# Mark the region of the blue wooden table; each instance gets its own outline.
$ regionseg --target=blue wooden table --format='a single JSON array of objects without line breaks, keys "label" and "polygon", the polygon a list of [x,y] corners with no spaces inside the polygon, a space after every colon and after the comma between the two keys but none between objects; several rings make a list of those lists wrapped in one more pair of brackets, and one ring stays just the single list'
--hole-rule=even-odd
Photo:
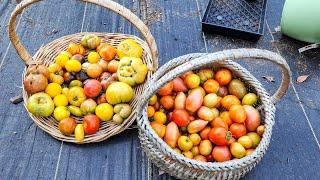
[{"label": "blue wooden table", "polygon": [[[320,90],[319,65],[320,59],[320,50],[313,50],[300,55],[296,50],[306,44],[298,42],[273,32],[275,27],[279,26],[284,0],[269,0],[264,36],[257,43],[216,35],[202,34],[200,20],[208,0],[118,0],[119,3],[130,9],[142,19],[150,28],[156,39],[160,53],[160,65],[173,58],[185,54],[195,52],[213,52],[225,49],[245,47],[253,47],[266,49],[280,53],[288,62],[293,73],[293,81],[287,93],[277,105],[276,121],[270,146],[265,156],[259,165],[248,174],[244,179],[320,179]],[[57,141],[37,127],[28,116],[22,104],[14,105],[9,102],[10,98],[21,93],[21,76],[24,66],[8,39],[6,25],[11,13],[18,2],[11,0],[0,0],[0,130],[0,179],[131,179],[170,179],[171,177],[161,172],[149,162],[140,148],[137,136],[137,129],[133,128],[104,142],[82,146]],[[62,36],[82,31],[117,32],[139,35],[134,27],[115,14],[94,5],[82,3],[74,0],[47,0],[25,11],[18,19],[17,31],[29,51],[33,53],[42,45]],[[264,85],[271,94],[275,91],[281,79],[279,69],[272,64],[260,61],[254,62],[244,61],[240,63],[249,69]],[[294,80],[301,75],[311,75],[305,82],[299,84]],[[262,76],[272,76],[276,79],[274,83],[266,81]]]}]

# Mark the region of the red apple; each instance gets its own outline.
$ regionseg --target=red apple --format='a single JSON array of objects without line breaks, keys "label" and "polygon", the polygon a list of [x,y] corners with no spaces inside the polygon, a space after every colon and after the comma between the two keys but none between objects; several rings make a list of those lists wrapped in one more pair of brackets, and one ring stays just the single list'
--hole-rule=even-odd
[{"label": "red apple", "polygon": [[86,96],[91,98],[96,97],[99,95],[102,89],[102,85],[101,84],[99,81],[94,79],[91,79],[86,81],[84,87],[84,91]]}]

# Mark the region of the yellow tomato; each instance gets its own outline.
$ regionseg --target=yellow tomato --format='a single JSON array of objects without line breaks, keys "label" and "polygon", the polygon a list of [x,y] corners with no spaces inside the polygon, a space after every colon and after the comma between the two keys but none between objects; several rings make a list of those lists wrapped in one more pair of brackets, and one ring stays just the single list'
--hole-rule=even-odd
[{"label": "yellow tomato", "polygon": [[70,113],[67,107],[63,106],[59,106],[57,107],[56,107],[53,114],[55,119],[58,121],[62,121],[60,120],[70,117]]},{"label": "yellow tomato", "polygon": [[153,95],[149,100],[149,105],[154,105],[157,101],[157,95]]},{"label": "yellow tomato", "polygon": [[74,132],[75,136],[75,138],[77,141],[78,142],[82,142],[84,138],[84,128],[83,124],[77,124],[77,125]]},{"label": "yellow tomato", "polygon": [[62,70],[62,67],[56,63],[52,63],[54,64],[49,65],[48,69],[50,73],[55,73]]},{"label": "yellow tomato", "polygon": [[123,41],[118,45],[117,50],[118,57],[121,59],[123,57],[134,57],[141,58],[143,49],[142,48],[137,42],[131,39],[127,39]]},{"label": "yellow tomato", "polygon": [[81,64],[78,60],[72,59],[68,61],[67,61],[65,65],[66,70],[69,72],[79,72],[81,69]]},{"label": "yellow tomato", "polygon": [[153,117],[153,116],[155,112],[155,110],[153,106],[148,106],[147,111],[148,117]]},{"label": "yellow tomato", "polygon": [[64,83],[64,80],[62,76],[61,75],[57,75],[53,73],[50,73],[49,78],[49,80],[50,82],[60,84],[60,85]]},{"label": "yellow tomato", "polygon": [[60,95],[55,96],[53,100],[56,107],[57,106],[66,106],[68,105],[68,101],[67,96],[63,94],[58,94]]},{"label": "yellow tomato", "polygon": [[55,59],[55,63],[61,66],[61,67],[65,67],[66,62],[70,59],[69,58],[66,54],[59,54]]},{"label": "yellow tomato", "polygon": [[61,94],[62,90],[61,86],[59,84],[55,83],[51,83],[46,87],[45,92],[52,98],[53,98],[59,94]]},{"label": "yellow tomato", "polygon": [[71,58],[72,56],[72,54],[66,51],[63,51],[59,54],[68,56],[68,58]]},{"label": "yellow tomato", "polygon": [[113,108],[110,104],[106,103],[102,103],[97,106],[95,110],[95,114],[103,121],[108,121],[112,119],[114,112],[113,113]]},{"label": "yellow tomato", "polygon": [[93,64],[98,62],[101,58],[99,54],[99,53],[93,51],[89,53],[87,58],[89,63]]},{"label": "yellow tomato", "polygon": [[67,96],[69,91],[69,88],[68,87],[64,87],[62,90],[62,94],[63,94]]},{"label": "yellow tomato", "polygon": [[160,124],[165,124],[165,123],[167,119],[166,114],[160,111],[158,111],[154,113],[154,121],[157,122],[162,123]]}]

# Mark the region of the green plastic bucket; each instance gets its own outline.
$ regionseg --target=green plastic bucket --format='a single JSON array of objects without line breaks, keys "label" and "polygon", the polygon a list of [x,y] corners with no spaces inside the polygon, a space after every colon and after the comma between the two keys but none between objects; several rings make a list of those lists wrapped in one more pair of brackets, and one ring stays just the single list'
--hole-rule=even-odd
[{"label": "green plastic bucket", "polygon": [[310,43],[314,43],[319,44],[320,42],[320,0],[286,0],[283,10],[282,14],[281,25],[281,32],[286,35],[292,38],[302,41]]}]

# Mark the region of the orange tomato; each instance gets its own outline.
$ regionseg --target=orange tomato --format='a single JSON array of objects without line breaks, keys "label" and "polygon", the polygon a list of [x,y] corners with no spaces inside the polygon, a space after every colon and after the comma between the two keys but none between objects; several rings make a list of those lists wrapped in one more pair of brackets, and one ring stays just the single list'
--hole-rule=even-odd
[{"label": "orange tomato", "polygon": [[208,135],[211,129],[210,127],[208,127],[204,128],[201,132],[200,130],[200,136],[202,140],[207,140],[208,139]]},{"label": "orange tomato", "polygon": [[247,156],[253,153],[255,149],[247,149],[246,152],[246,156]]},{"label": "orange tomato", "polygon": [[222,86],[229,84],[229,83],[232,79],[232,75],[231,71],[225,68],[221,68],[223,69],[218,70],[215,75],[215,80],[219,82],[218,83]]},{"label": "orange tomato", "polygon": [[160,103],[164,108],[168,110],[173,108],[174,104],[174,100],[172,96],[163,96],[162,98],[161,96]]},{"label": "orange tomato", "polygon": [[173,87],[173,82],[171,81],[164,86],[158,91],[158,94],[162,96],[170,95],[172,93]]},{"label": "orange tomato", "polygon": [[84,55],[85,54],[85,50],[83,46],[79,44],[71,43],[70,43],[67,49],[67,53],[68,52],[73,55],[78,54]]},{"label": "orange tomato", "polygon": [[158,135],[159,137],[163,138],[165,134],[166,130],[166,126],[158,122],[153,121],[153,122],[150,123],[150,124],[153,129]]},{"label": "orange tomato", "polygon": [[184,80],[184,82],[189,89],[193,89],[199,86],[200,84],[200,77],[198,75],[194,74],[189,74],[189,76],[188,74]]},{"label": "orange tomato", "polygon": [[256,130],[258,135],[261,136],[262,136],[265,130],[265,126],[263,125],[262,125],[258,126],[258,128]]},{"label": "orange tomato", "polygon": [[184,80],[185,80],[186,77],[191,74],[195,74],[191,71],[189,71],[180,76],[181,79]]},{"label": "orange tomato", "polygon": [[114,58],[116,54],[116,50],[113,46],[106,44],[101,44],[97,47],[97,51],[102,58],[107,61],[111,61],[113,58],[114,60]]},{"label": "orange tomato", "polygon": [[231,120],[234,122],[239,123],[244,123],[247,117],[246,111],[245,110],[243,106],[241,105],[232,105],[229,110]]},{"label": "orange tomato", "polygon": [[205,82],[203,86],[203,87],[207,94],[208,93],[217,93],[219,89],[219,83],[216,81],[212,79],[210,79],[206,81]]},{"label": "orange tomato", "polygon": [[230,127],[230,129],[229,129],[232,134],[233,137],[238,138],[245,135],[247,133],[246,128],[244,125],[244,124],[237,123],[233,123]]},{"label": "orange tomato", "polygon": [[157,123],[165,124],[167,119],[167,118],[166,114],[160,111],[156,111],[158,112],[155,112],[153,118],[154,116],[154,122],[159,122]]},{"label": "orange tomato", "polygon": [[148,106],[147,111],[148,118],[149,117],[153,117],[153,116],[155,112],[155,110],[153,106]]},{"label": "orange tomato", "polygon": [[92,78],[98,78],[103,71],[102,67],[100,65],[96,64],[90,64],[87,70],[87,75]]},{"label": "orange tomato", "polygon": [[207,162],[207,160],[205,156],[201,155],[196,155],[196,157],[195,155],[193,159],[198,161]]},{"label": "orange tomato", "polygon": [[225,112],[220,113],[220,117],[226,124],[227,122],[228,127],[229,126],[233,123],[230,117],[230,113],[227,111],[223,111]]},{"label": "orange tomato", "polygon": [[240,105],[241,103],[240,101],[236,96],[232,95],[228,95],[224,97],[223,97],[221,101],[221,105],[226,109],[229,110],[232,105]]},{"label": "orange tomato", "polygon": [[116,73],[118,68],[119,61],[115,60],[111,60],[108,64],[107,71],[111,73]]},{"label": "orange tomato", "polygon": [[214,127],[221,127],[227,130],[228,130],[228,125],[222,118],[218,117],[216,118],[212,121],[211,120],[211,125],[212,129]]}]

